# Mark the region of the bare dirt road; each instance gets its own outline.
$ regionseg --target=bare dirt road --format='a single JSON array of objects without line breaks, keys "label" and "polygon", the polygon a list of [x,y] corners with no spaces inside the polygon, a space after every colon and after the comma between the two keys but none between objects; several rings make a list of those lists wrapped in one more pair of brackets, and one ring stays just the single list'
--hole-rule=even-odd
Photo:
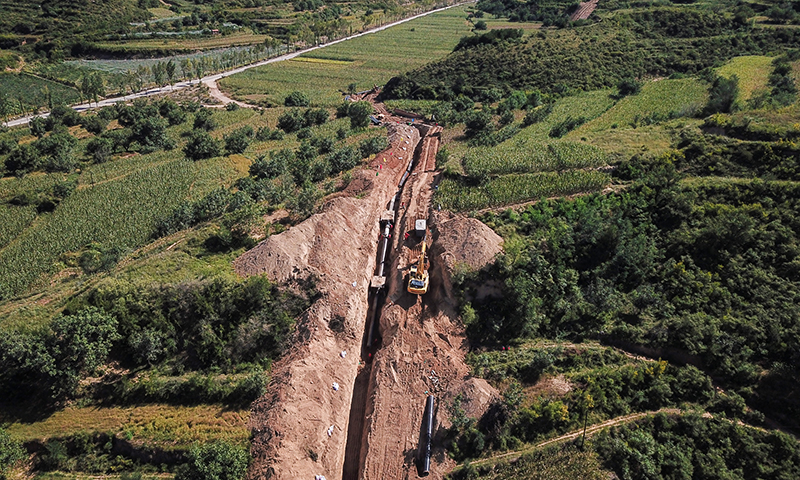
[{"label": "bare dirt road", "polygon": [[[501,238],[477,220],[432,213],[430,204],[436,182],[435,161],[439,130],[434,126],[411,126],[389,116],[387,131],[391,147],[378,155],[355,178],[344,192],[328,200],[321,213],[278,235],[272,236],[238,258],[234,265],[239,275],[266,274],[275,281],[302,281],[314,277],[321,297],[299,321],[297,334],[286,356],[274,365],[269,393],[253,405],[250,423],[253,433],[253,463],[249,478],[300,479],[323,475],[328,479],[387,479],[416,478],[420,432],[425,398],[429,392],[437,397],[436,424],[431,478],[441,478],[453,465],[438,442],[448,422],[445,406],[460,392],[470,400],[464,404],[470,415],[479,415],[496,393],[483,381],[470,378],[464,359],[468,348],[449,285],[449,270],[458,261],[479,269],[501,250]],[[418,159],[393,213],[386,284],[380,295],[385,301],[379,312],[380,341],[364,345],[372,317],[369,304],[371,279],[375,272],[380,226],[411,157]],[[431,225],[431,287],[422,298],[405,292],[405,274],[410,263],[416,260],[418,239],[403,234],[417,218],[427,218]]]}]

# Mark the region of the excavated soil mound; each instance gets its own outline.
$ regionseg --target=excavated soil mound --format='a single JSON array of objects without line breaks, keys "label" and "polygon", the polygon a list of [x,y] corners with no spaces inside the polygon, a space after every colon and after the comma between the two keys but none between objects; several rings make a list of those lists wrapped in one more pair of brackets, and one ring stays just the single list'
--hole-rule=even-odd
[{"label": "excavated soil mound", "polygon": [[354,381],[361,367],[360,351],[367,313],[368,287],[374,271],[380,216],[394,192],[408,160],[406,140],[417,144],[420,135],[415,128],[404,125],[389,125],[390,149],[380,154],[355,182],[360,182],[359,192],[369,192],[362,198],[349,198],[341,195],[328,201],[321,212],[280,234],[271,236],[235,260],[234,269],[241,276],[265,274],[274,282],[298,281],[315,275],[321,297],[298,321],[297,333],[284,357],[273,366],[271,383],[267,394],[253,404],[249,424],[253,432],[252,456],[254,460],[248,476],[253,479],[302,479],[322,475],[331,480],[341,476],[350,407]]},{"label": "excavated soil mound", "polygon": [[466,266],[471,270],[478,270],[495,260],[496,256],[501,252],[503,239],[487,226],[478,220],[449,212],[435,212],[433,216],[435,229],[434,234],[434,245],[441,250],[440,255],[444,261],[447,268],[451,273],[462,265]]}]

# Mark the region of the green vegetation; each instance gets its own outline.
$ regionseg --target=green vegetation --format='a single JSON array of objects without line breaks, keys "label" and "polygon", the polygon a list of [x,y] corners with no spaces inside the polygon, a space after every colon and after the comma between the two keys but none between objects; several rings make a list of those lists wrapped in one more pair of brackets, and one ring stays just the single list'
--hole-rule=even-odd
[{"label": "green vegetation", "polygon": [[604,470],[596,453],[592,450],[582,451],[573,445],[559,445],[523,454],[513,462],[498,462],[490,467],[478,466],[466,466],[451,475],[452,480],[478,478],[490,480],[524,479],[531,480],[571,480],[575,479],[598,480],[608,479],[608,473]]},{"label": "green vegetation", "polygon": [[632,128],[659,123],[675,118],[692,117],[698,114],[706,104],[707,100],[708,85],[696,78],[667,79],[645,83],[637,94],[624,97],[612,106],[609,110],[598,117],[577,128],[571,137],[579,136],[591,132],[596,132],[628,127]]},{"label": "green vegetation", "polygon": [[436,198],[442,207],[457,210],[475,210],[483,208],[509,205],[533,199],[555,196],[562,196],[600,190],[609,183],[610,177],[604,173],[592,171],[572,170],[560,173],[552,172],[529,174],[512,174],[489,180],[482,184],[475,186],[464,180],[446,178],[440,183]]},{"label": "green vegetation", "polygon": [[800,449],[795,438],[780,432],[767,432],[757,429],[739,426],[727,419],[706,419],[696,415],[673,417],[666,415],[658,415],[629,426],[616,427],[596,440],[595,448],[606,466],[612,470],[622,479],[648,478],[655,479],[692,478],[792,478],[800,475]]},{"label": "green vegetation", "polygon": [[176,480],[239,480],[244,477],[249,461],[248,451],[221,441],[215,442],[194,448],[190,451],[188,462],[176,475]]},{"label": "green vegetation", "polygon": [[51,108],[55,105],[62,104],[71,104],[76,102],[82,97],[76,88],[71,88],[62,84],[25,74],[0,73],[0,117],[4,121],[8,116],[29,113],[41,107]]},{"label": "green vegetation", "polygon": [[430,64],[388,81],[383,94],[384,98],[449,99],[462,94],[477,100],[484,99],[487,91],[498,88],[502,91],[539,89],[543,92],[560,94],[572,89],[593,90],[615,86],[625,79],[678,74],[693,74],[739,55],[761,55],[795,45],[795,30],[756,28],[730,20],[727,16],[705,10],[696,10],[679,7],[657,7],[614,13],[611,21],[569,30],[543,31],[519,41],[509,41],[458,50],[441,61]]},{"label": "green vegetation", "polygon": [[421,66],[432,59],[444,57],[469,30],[464,24],[464,9],[458,7],[417,19],[378,33],[367,35],[306,54],[287,62],[261,67],[228,77],[220,81],[221,88],[243,101],[260,103],[266,106],[283,104],[286,96],[302,85],[302,90],[315,105],[336,106],[341,102],[341,93],[335,89],[345,90],[349,84],[354,83],[365,88],[381,84],[398,73]]}]

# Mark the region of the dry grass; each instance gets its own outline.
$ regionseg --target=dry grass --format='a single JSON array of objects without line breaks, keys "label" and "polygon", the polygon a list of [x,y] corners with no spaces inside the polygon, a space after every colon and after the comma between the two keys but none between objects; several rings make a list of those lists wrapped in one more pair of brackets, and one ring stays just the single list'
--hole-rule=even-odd
[{"label": "dry grass", "polygon": [[53,414],[45,419],[31,423],[14,422],[9,424],[6,429],[11,436],[22,441],[41,441],[53,437],[63,437],[82,432],[105,432],[122,436],[128,440],[145,444],[166,447],[177,447],[190,445],[195,442],[204,442],[216,439],[225,439],[237,444],[246,444],[249,437],[249,431],[246,425],[249,415],[248,410],[228,410],[220,406],[212,405],[204,405],[191,407],[160,405],[144,405],[133,407],[113,407],[109,408],[89,407],[69,407]]}]

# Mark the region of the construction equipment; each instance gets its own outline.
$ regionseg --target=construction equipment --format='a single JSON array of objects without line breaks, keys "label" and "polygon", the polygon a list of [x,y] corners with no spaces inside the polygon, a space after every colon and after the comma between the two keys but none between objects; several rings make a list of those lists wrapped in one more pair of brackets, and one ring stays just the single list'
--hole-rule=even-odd
[{"label": "construction equipment", "polygon": [[428,260],[426,256],[426,238],[421,243],[420,255],[417,264],[411,266],[410,270],[408,287],[407,288],[408,292],[413,294],[422,295],[426,293],[428,288],[429,283]]}]

